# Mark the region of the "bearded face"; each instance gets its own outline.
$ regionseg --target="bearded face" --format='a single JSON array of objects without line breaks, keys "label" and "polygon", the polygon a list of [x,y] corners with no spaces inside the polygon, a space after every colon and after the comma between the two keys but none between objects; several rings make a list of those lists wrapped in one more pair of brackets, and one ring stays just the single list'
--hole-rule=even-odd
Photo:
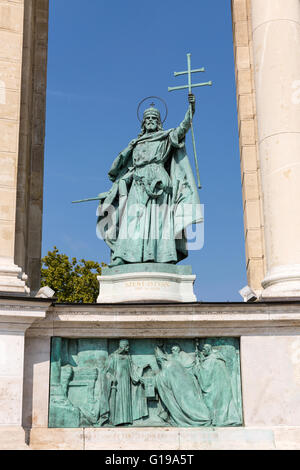
[{"label": "bearded face", "polygon": [[145,133],[153,133],[162,130],[162,125],[159,113],[152,113],[148,111],[144,117],[142,125],[142,131],[140,135],[142,135]]},{"label": "bearded face", "polygon": [[146,117],[144,123],[147,134],[148,133],[154,132],[158,130],[158,118],[155,116],[154,116],[151,115]]}]

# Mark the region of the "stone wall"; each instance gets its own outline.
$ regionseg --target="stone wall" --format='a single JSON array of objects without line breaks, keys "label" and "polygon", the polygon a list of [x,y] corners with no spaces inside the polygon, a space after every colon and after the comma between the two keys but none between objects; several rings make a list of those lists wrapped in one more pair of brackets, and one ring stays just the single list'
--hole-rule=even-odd
[{"label": "stone wall", "polygon": [[244,229],[248,285],[259,294],[262,288],[261,283],[265,274],[264,223],[262,205],[262,194],[260,176],[260,167],[258,155],[258,148],[256,106],[253,61],[252,29],[251,20],[251,0],[232,0],[232,15],[236,84],[238,119],[242,189],[244,218]]}]

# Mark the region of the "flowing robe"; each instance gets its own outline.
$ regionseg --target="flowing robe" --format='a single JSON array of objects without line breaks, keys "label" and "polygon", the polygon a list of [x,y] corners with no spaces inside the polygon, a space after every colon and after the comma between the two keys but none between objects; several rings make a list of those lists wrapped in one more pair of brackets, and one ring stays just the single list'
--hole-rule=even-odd
[{"label": "flowing robe", "polygon": [[241,424],[241,419],[238,412],[235,401],[233,397],[231,379],[224,358],[218,353],[213,351],[207,356],[203,358],[201,363],[199,363],[196,369],[196,374],[203,393],[204,400],[211,413],[212,419],[212,424],[215,426],[224,426],[237,425]]},{"label": "flowing robe", "polygon": [[210,415],[197,386],[192,376],[178,360],[170,358],[162,360],[162,368],[156,376],[156,386],[164,408],[168,411],[170,421],[173,426],[183,427],[194,426],[192,427],[203,426],[209,426],[211,423]]},{"label": "flowing robe", "polygon": [[171,262],[175,264],[187,256],[186,236],[185,230],[188,225],[201,222],[202,218],[199,196],[185,148],[184,137],[190,126],[189,111],[182,122],[177,128],[143,135],[138,138],[133,149],[130,145],[116,158],[109,172],[109,177],[114,183],[103,202],[99,207],[97,229],[98,235],[105,240],[111,250],[111,262],[119,258],[124,263],[156,262],[165,263]]},{"label": "flowing robe", "polygon": [[108,364],[108,370],[113,375],[117,382],[116,387],[116,392],[111,396],[110,405],[111,420],[114,425],[127,424],[132,424],[134,421],[142,418],[148,416],[147,400],[145,396],[144,390],[139,380],[142,370],[133,364],[130,354],[120,354],[116,352],[109,357]]},{"label": "flowing robe", "polygon": [[191,376],[194,382],[198,392],[202,400],[202,391],[199,384],[197,377],[195,373],[195,368],[197,363],[195,353],[191,354],[189,354],[181,350],[180,352],[176,354],[172,353],[169,357],[180,362],[181,364],[185,369]]}]

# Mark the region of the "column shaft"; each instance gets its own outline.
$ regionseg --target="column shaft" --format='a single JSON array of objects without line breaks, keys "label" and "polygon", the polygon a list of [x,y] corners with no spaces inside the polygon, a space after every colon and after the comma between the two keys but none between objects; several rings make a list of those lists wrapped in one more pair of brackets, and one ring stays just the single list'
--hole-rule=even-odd
[{"label": "column shaft", "polygon": [[298,0],[252,0],[252,27],[258,130],[258,140],[261,171],[265,230],[266,260],[267,274],[262,283],[264,290],[262,296],[266,298],[289,297],[300,297],[300,53],[300,4]]},{"label": "column shaft", "polygon": [[21,86],[22,48],[24,2],[14,3],[0,0],[0,163],[1,167],[0,184],[0,291],[7,291],[24,292],[26,288],[25,284],[26,276],[22,276],[22,269],[15,265],[14,249],[15,243],[15,230],[18,156],[19,140],[20,118]]}]

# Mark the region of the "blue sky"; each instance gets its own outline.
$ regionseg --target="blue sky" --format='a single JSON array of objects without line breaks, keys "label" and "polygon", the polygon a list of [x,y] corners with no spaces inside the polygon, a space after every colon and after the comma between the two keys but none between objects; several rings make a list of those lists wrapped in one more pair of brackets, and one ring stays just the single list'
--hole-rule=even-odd
[{"label": "blue sky", "polygon": [[[186,77],[174,77],[172,72],[186,70],[186,53],[191,52],[193,68],[206,67],[206,73],[193,75],[194,82],[213,80],[213,86],[195,89],[197,104],[194,124],[202,187],[199,197],[205,208],[205,242],[201,251],[192,251],[183,264],[191,264],[197,277],[195,291],[199,301],[241,301],[238,290],[247,284],[246,277],[238,138],[230,1],[210,0],[171,1],[119,0],[107,2],[100,0],[51,0],[50,8],[44,196],[43,237],[43,255],[55,245],[63,252],[71,256],[99,261],[109,262],[109,250],[105,243],[97,238],[95,231],[97,202],[71,205],[72,200],[95,196],[111,187],[107,174],[114,158],[139,132],[139,123],[136,116],[137,104],[145,97],[151,95],[161,96],[167,103],[169,112],[164,128],[176,127],[183,118],[187,107],[187,91],[167,92],[168,86],[185,85]],[[190,132],[187,137],[187,150],[193,167],[193,151]]]}]

